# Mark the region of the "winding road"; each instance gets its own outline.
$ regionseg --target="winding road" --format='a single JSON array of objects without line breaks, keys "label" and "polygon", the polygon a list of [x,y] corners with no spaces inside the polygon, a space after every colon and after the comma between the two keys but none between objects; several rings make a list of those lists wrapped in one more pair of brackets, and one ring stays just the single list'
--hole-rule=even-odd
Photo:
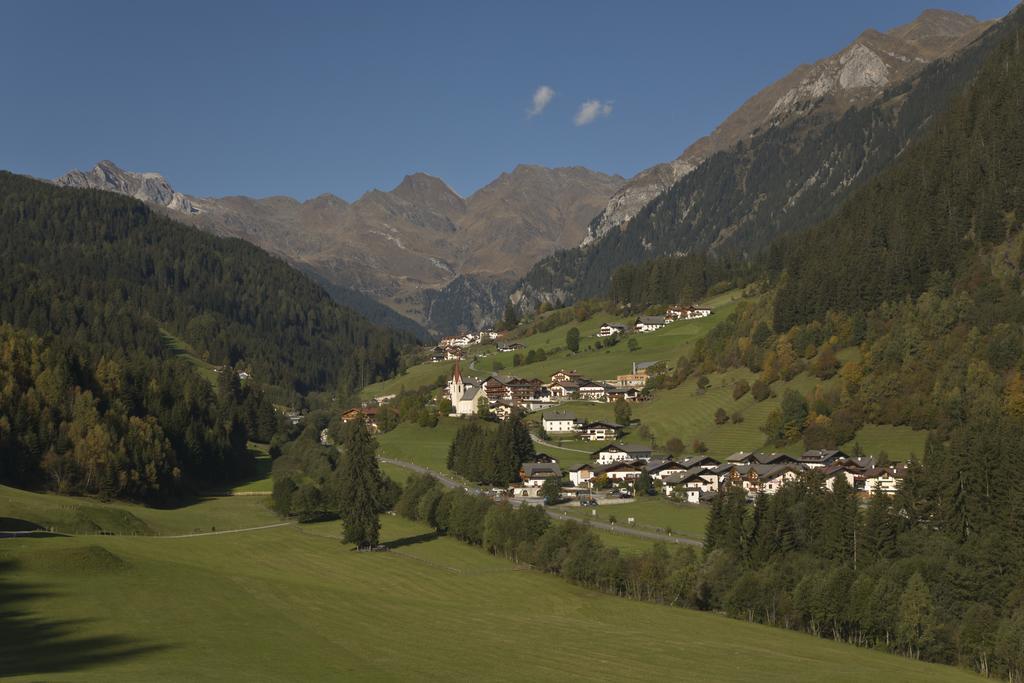
[{"label": "winding road", "polygon": [[[703,546],[702,542],[697,540],[629,527],[625,527],[609,523],[592,520],[585,520],[585,524],[595,528],[624,535],[682,545]],[[476,486],[467,486],[444,474],[416,464],[383,456],[378,456],[378,460],[382,463],[389,464],[422,474],[428,474],[436,479],[448,488],[461,488],[475,495],[488,495],[488,491]],[[582,521],[553,510],[545,509],[546,514],[553,519],[565,521],[569,520]],[[527,500],[511,498],[509,503],[516,505],[530,504]]]}]

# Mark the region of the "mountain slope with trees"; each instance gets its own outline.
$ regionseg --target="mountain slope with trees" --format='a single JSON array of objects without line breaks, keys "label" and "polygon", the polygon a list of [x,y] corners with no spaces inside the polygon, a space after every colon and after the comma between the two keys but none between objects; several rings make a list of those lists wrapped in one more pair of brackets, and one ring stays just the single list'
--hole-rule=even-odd
[{"label": "mountain slope with trees", "polygon": [[988,30],[983,36],[950,58],[937,60],[906,80],[888,87],[878,99],[864,106],[850,109],[838,117],[816,109],[788,124],[768,127],[729,149],[713,155],[638,212],[621,230],[612,230],[590,246],[560,252],[538,263],[524,279],[516,295],[524,302],[571,300],[604,294],[608,273],[625,264],[642,262],[659,255],[713,253],[738,260],[756,255],[776,237],[805,230],[830,217],[850,193],[877,175],[926,129],[932,119],[947,108],[952,97],[974,78],[984,59],[1007,34],[1013,21],[1008,18]]},{"label": "mountain slope with trees", "polygon": [[[267,441],[278,429],[279,419],[262,388],[266,385],[285,397],[309,391],[350,392],[370,381],[391,376],[397,369],[399,352],[412,338],[379,328],[333,302],[320,288],[279,260],[242,241],[214,237],[156,214],[138,201],[102,191],[64,189],[4,172],[0,177],[0,477],[19,486],[45,486],[63,492],[162,500],[240,476],[252,463],[245,446],[249,437]],[[224,366],[217,390],[167,344],[168,332],[187,343],[210,364]],[[253,377],[241,385],[235,371],[243,368]]]}]

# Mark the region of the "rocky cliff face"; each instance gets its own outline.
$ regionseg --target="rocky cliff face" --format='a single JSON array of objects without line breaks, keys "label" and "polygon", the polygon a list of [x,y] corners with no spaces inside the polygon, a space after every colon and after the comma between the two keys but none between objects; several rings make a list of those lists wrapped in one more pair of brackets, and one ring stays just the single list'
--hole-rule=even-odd
[{"label": "rocky cliff face", "polygon": [[162,175],[155,173],[128,173],[116,166],[113,162],[105,160],[100,162],[89,172],[74,170],[55,180],[56,185],[107,190],[124,194],[149,203],[158,205],[180,213],[193,214],[196,210],[189,198],[173,189]]},{"label": "rocky cliff face", "polygon": [[695,142],[675,160],[647,169],[631,179],[613,195],[600,215],[591,224],[582,244],[590,244],[614,228],[622,227],[646,205],[692,171],[713,153],[724,150],[766,128],[783,125],[812,112],[827,112],[836,116],[855,106],[862,106],[874,100],[891,84],[905,80],[933,60],[950,55],[979,36],[993,22],[980,22],[971,17],[940,10],[927,10],[912,22],[883,33],[869,29],[840,52],[811,65],[803,65],[750,98],[709,135]]},{"label": "rocky cliff face", "polygon": [[[113,191],[136,197],[216,234],[242,238],[284,258],[317,277],[334,292],[359,291],[437,332],[450,332],[460,325],[474,326],[488,322],[503,306],[494,298],[527,272],[534,262],[558,250],[575,246],[585,235],[587,224],[624,180],[581,168],[550,169],[537,166],[519,166],[464,199],[440,179],[423,173],[409,175],[391,191],[371,190],[352,204],[330,193],[302,202],[289,197],[192,197],[176,192],[160,174],[128,172],[105,160],[89,172],[73,171],[56,180],[56,184]],[[466,306],[465,316],[457,311],[460,302]]]}]

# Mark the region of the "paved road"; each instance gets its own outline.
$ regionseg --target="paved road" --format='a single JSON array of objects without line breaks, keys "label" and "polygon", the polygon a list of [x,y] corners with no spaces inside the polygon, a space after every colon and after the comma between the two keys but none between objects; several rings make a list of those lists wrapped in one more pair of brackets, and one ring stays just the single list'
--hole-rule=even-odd
[{"label": "paved road", "polygon": [[[696,540],[677,536],[671,536],[663,533],[621,526],[595,520],[586,520],[586,523],[595,528],[630,536],[676,544],[702,546],[701,542]],[[446,475],[416,464],[379,455],[379,461],[423,474],[429,474],[449,488],[462,488],[476,495],[487,495],[489,491],[473,486],[467,486]],[[572,519],[576,521],[580,520],[566,515],[557,511],[544,509],[546,513],[550,518],[563,521]],[[530,504],[527,500],[511,498],[510,503],[514,505]]]}]

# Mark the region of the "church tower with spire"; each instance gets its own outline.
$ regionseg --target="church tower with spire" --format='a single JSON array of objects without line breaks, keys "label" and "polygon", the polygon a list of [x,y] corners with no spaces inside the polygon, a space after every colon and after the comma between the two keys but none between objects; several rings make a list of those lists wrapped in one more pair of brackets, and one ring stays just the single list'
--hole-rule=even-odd
[{"label": "church tower with spire", "polygon": [[459,416],[476,414],[477,410],[476,404],[479,388],[468,383],[463,379],[461,371],[461,360],[457,358],[454,366],[452,378],[448,382],[447,389],[448,397],[452,404],[454,413]]}]

